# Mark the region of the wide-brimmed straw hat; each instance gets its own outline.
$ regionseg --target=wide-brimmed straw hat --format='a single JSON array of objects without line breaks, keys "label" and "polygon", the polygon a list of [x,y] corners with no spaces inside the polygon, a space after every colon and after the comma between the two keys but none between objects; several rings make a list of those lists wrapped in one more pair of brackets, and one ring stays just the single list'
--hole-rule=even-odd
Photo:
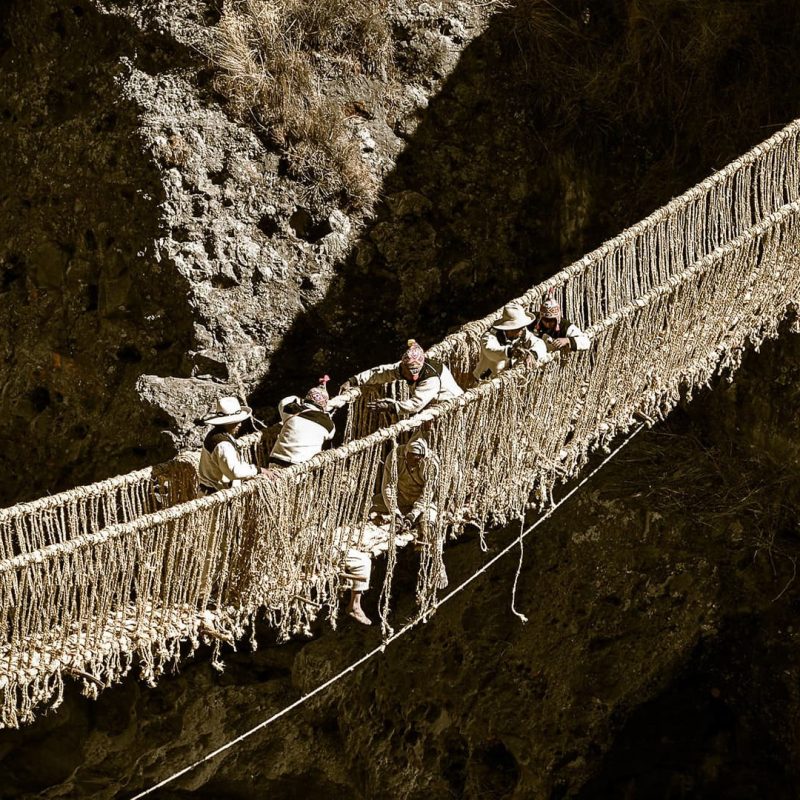
[{"label": "wide-brimmed straw hat", "polygon": [[514,330],[526,327],[534,321],[532,317],[528,316],[524,309],[518,304],[508,304],[503,308],[502,317],[497,320],[493,323],[493,328],[501,330]]},{"label": "wide-brimmed straw hat", "polygon": [[221,397],[217,399],[215,410],[211,414],[204,418],[204,423],[212,425],[221,425],[230,424],[243,421],[251,416],[252,411],[249,407],[241,405],[239,400],[235,397]]}]

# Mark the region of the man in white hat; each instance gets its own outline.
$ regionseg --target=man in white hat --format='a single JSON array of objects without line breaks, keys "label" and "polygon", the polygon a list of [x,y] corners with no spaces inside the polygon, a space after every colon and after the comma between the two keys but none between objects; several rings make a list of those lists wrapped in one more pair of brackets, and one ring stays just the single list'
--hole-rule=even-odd
[{"label": "man in white hat", "polygon": [[278,408],[282,423],[280,432],[270,454],[269,465],[273,468],[282,468],[307,461],[319,453],[335,434],[335,425],[332,418],[332,412],[346,403],[345,398],[337,397],[330,399],[325,385],[330,380],[328,375],[324,375],[319,381],[318,385],[309,390],[303,399],[294,395],[286,397],[279,403]]},{"label": "man in white hat", "polygon": [[[398,516],[401,530],[409,530],[422,523],[431,524],[436,521],[437,509],[431,498],[438,476],[440,464],[438,459],[424,438],[418,435],[405,445],[400,445],[389,454],[383,468],[381,492],[373,498],[374,508],[377,512],[387,514],[394,505]],[[396,470],[396,483],[391,479]]]},{"label": "man in white hat", "polygon": [[588,350],[590,345],[589,337],[576,325],[563,317],[560,305],[550,293],[543,300],[539,310],[539,314],[533,327],[533,332],[545,345],[548,351],[581,351]]},{"label": "man in white hat", "polygon": [[243,480],[250,479],[266,471],[242,460],[237,447],[235,437],[243,421],[251,416],[251,408],[241,405],[236,397],[219,397],[216,402],[215,411],[204,419],[205,423],[213,426],[206,436],[201,450],[199,466],[199,480],[201,490],[207,494],[238,485]]},{"label": "man in white hat", "polygon": [[473,375],[480,380],[490,379],[506,369],[514,366],[527,357],[540,358],[548,352],[543,340],[535,336],[527,327],[534,322],[533,317],[529,316],[519,304],[511,303],[504,307],[501,318],[495,321],[492,326],[481,338],[481,356]]}]

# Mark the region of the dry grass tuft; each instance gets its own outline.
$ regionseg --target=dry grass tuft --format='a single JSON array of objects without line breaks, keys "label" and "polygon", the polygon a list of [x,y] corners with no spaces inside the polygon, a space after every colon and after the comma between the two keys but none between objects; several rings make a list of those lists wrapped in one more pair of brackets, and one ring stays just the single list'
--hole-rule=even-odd
[{"label": "dry grass tuft", "polygon": [[441,77],[449,52],[439,29],[442,14],[462,15],[467,8],[477,17],[487,17],[508,6],[505,0],[441,0],[434,14],[406,14],[393,21],[392,12],[397,10],[394,0],[226,0],[220,21],[214,28],[214,44],[209,55],[218,69],[216,87],[228,100],[231,110],[242,119],[254,124],[284,156],[288,174],[304,184],[308,201],[319,207],[337,205],[351,211],[367,211],[375,201],[379,184],[361,154],[347,100],[341,97],[343,87],[355,75],[372,77],[381,103],[391,104],[392,83],[400,73],[413,80]]},{"label": "dry grass tuft", "polygon": [[378,186],[365,163],[341,105],[326,98],[323,89],[324,80],[355,72],[386,78],[393,66],[393,50],[387,0],[237,0],[228,4],[216,30],[216,42],[212,57],[218,68],[217,88],[228,98],[232,111],[242,118],[254,120],[286,156],[289,174],[306,184],[309,201],[317,205],[334,203],[355,210],[367,208],[374,201]]},{"label": "dry grass tuft", "polygon": [[376,181],[362,158],[359,143],[354,139],[340,107],[331,102],[323,100],[320,104],[310,109],[294,130],[293,141],[287,147],[288,170],[290,175],[304,185],[305,199],[311,206],[320,206],[333,199],[356,209],[368,208],[374,200],[377,190]]}]

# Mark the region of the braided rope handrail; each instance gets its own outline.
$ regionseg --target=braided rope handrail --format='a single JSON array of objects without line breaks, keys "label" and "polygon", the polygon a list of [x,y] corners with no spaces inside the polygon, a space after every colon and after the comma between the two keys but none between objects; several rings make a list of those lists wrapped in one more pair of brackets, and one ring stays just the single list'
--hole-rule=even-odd
[{"label": "braided rope handrail", "polygon": [[[418,430],[431,421],[471,404],[498,388],[514,381],[525,371],[542,369],[555,360],[554,354],[549,354],[530,365],[523,363],[466,391],[458,397],[447,400],[414,416],[379,429],[366,436],[335,448],[321,452],[308,461],[285,468],[269,478],[262,476],[248,482],[122,523],[115,524],[100,531],[82,535],[65,542],[55,543],[39,550],[0,561],[0,574],[92,546],[97,543],[147,530],[154,524],[178,519],[199,509],[225,505],[234,497],[256,493],[259,484],[267,482],[293,482],[302,476],[338,461],[343,461],[377,444],[393,441],[404,434]],[[714,264],[793,216],[800,214],[800,200],[786,205],[740,236],[680,272],[586,330],[586,334],[592,338],[616,325],[620,320],[637,313],[655,299],[672,293],[683,284],[708,270]],[[345,393],[352,398],[359,396],[360,390],[356,387]]]},{"label": "braided rope handrail", "polygon": [[51,495],[47,495],[28,501],[21,502],[8,507],[0,508],[0,524],[23,512],[30,513],[60,507],[66,501],[76,496],[87,498],[105,496],[108,492],[123,488],[131,484],[159,477],[169,469],[176,460],[181,461],[192,458],[191,453],[183,454],[172,460],[148,466],[134,471],[113,476],[88,484],[77,486]]},{"label": "braided rope handrail", "polygon": [[[652,229],[660,223],[673,217],[677,210],[706,195],[710,189],[718,186],[745,168],[756,164],[762,158],[792,138],[800,136],[800,119],[792,122],[770,137],[724,167],[654,211],[649,215],[542,282],[511,302],[529,305],[536,298],[545,295],[549,289],[555,289],[584,272],[604,257]],[[502,309],[498,309],[478,320],[468,322],[457,331],[445,337],[440,343],[429,348],[429,352],[436,357],[440,357],[457,343],[471,336],[479,336],[491,327],[492,323],[500,316]],[[800,192],[800,185],[796,180],[793,187],[795,196]]]},{"label": "braided rope handrail", "polygon": [[[478,520],[491,511],[499,520],[517,517],[535,488],[540,502],[547,504],[554,482],[576,475],[593,449],[631,426],[637,412],[652,420],[665,414],[678,402],[681,386],[700,386],[721,368],[736,369],[745,344],[776,335],[779,318],[800,304],[800,159],[797,154],[800,120],[605,245],[523,295],[532,300],[554,285],[568,286],[573,305],[579,292],[599,291],[586,313],[604,311],[587,329],[595,347],[581,356],[548,357],[531,368],[523,364],[419,415],[370,432],[306,462],[212,495],[153,509],[139,498],[128,501],[123,520],[96,530],[68,525],[69,537],[0,559],[0,719],[7,726],[31,719],[33,706],[61,695],[65,658],[99,685],[108,685],[129,670],[134,655],[142,660],[142,674],[151,681],[180,656],[179,639],[189,638],[195,648],[204,632],[202,611],[210,602],[215,609],[214,653],[222,640],[240,638],[261,608],[283,636],[305,627],[325,603],[335,624],[343,548],[357,544],[386,447],[423,426],[442,465],[432,499],[443,510],[472,506]],[[432,613],[444,567],[442,556],[448,516],[441,513],[428,532],[428,545],[422,552],[417,595],[421,614]],[[495,319],[495,314],[465,326],[428,352],[459,359],[462,375],[474,355],[477,337]],[[682,226],[701,225],[697,241],[656,226],[678,224],[666,209],[681,210],[721,185],[727,192],[702,202],[718,204],[713,213],[695,210],[678,219]],[[115,491],[154,475],[143,470],[96,484],[88,493],[102,497],[101,484]],[[392,632],[387,619],[393,562],[390,558],[380,606],[385,636]],[[353,389],[347,399],[363,404],[360,389]],[[30,642],[41,642],[42,653],[30,653]],[[656,245],[642,239],[656,228]],[[388,545],[393,553],[395,530],[392,523]],[[177,626],[169,609],[182,609]],[[746,174],[756,164],[765,174]]]},{"label": "braided rope handrail", "polygon": [[626,305],[603,320],[587,328],[585,332],[590,338],[595,338],[600,332],[612,327],[621,319],[636,313],[657,298],[673,293],[679,286],[702,274],[720,260],[742,248],[743,245],[760,237],[783,222],[800,213],[800,200],[787,204],[735,239],[691,265],[681,272],[673,276],[665,283],[655,287],[642,295],[633,302]]},{"label": "braided rope handrail", "polygon": [[152,465],[135,471],[110,477],[93,483],[72,488],[56,494],[43,496],[34,500],[22,502],[6,508],[0,508],[0,523],[22,513],[30,514],[42,510],[54,508],[63,504],[66,499],[79,495],[85,497],[95,497],[107,494],[110,490],[114,490],[134,482],[151,478],[160,465]]},{"label": "braided rope handrail", "polygon": [[[603,259],[621,250],[662,223],[671,219],[681,210],[707,195],[710,191],[739,176],[744,170],[757,164],[800,135],[800,119],[794,121],[724,167],[616,236],[531,289],[514,301],[529,306],[548,291],[565,285],[572,279],[585,275]],[[0,526],[21,519],[33,517],[44,512],[57,510],[79,497],[83,499],[97,498],[138,485],[151,479],[157,470],[168,471],[173,461],[114,477],[0,510]],[[488,329],[501,312],[497,310],[480,319],[465,324],[457,331],[447,336],[439,343],[429,348],[430,356],[446,360],[467,342],[471,342],[474,350],[478,337]],[[788,160],[795,173],[781,183],[782,204],[800,199],[800,183],[797,179],[797,158]],[[260,435],[255,434],[242,438],[242,447],[255,447]],[[361,393],[357,388],[350,393],[351,402],[358,398]],[[762,195],[771,193],[763,189],[756,194]]]}]

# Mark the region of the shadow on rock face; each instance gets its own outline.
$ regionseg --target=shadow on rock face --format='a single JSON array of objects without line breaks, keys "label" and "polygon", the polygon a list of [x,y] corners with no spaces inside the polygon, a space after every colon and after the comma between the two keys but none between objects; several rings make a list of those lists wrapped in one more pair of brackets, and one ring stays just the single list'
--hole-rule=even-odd
[{"label": "shadow on rock face", "polygon": [[[158,30],[191,11],[199,26],[218,17],[214,3],[177,3],[174,20],[161,4],[118,3],[108,15],[96,4],[38,0],[5,6],[0,68],[7,90],[0,104],[4,153],[0,261],[0,322],[8,335],[0,343],[0,434],[14,445],[0,451],[1,504],[152,463],[173,452],[167,430],[190,441],[192,413],[215,394],[265,374],[251,400],[261,408],[290,392],[302,392],[326,371],[336,384],[366,365],[395,359],[410,336],[427,346],[461,323],[492,310],[721,165],[795,116],[800,90],[784,76],[797,60],[798,11],[774,0],[759,4],[655,2],[645,6],[600,0],[580,5],[526,1],[499,12],[468,46],[432,101],[416,86],[414,115],[388,111],[384,133],[406,144],[355,244],[338,258],[334,278],[312,271],[346,246],[352,223],[339,208],[321,216],[299,205],[300,187],[283,179],[276,147],[221,113],[210,70],[198,53]],[[149,94],[144,99],[118,78],[133,65]],[[159,123],[143,136],[141,102]],[[139,376],[152,377],[150,394],[133,389]],[[272,203],[285,186],[287,204]]]},{"label": "shadow on rock face", "polygon": [[664,693],[638,708],[625,723],[595,774],[576,796],[578,800],[687,800],[691,798],[729,798],[733,800],[753,800],[764,797],[789,800],[796,797],[797,756],[792,717],[794,711],[789,673],[765,667],[772,657],[779,663],[787,657],[776,643],[783,637],[778,618],[787,614],[785,605],[762,617],[739,617],[729,622],[715,641],[701,643],[679,677]]},{"label": "shadow on rock face", "polygon": [[[759,697],[757,672],[722,645],[711,669],[699,646],[726,613],[757,583],[769,602],[789,578],[789,561],[781,561],[777,588],[767,557],[753,558],[752,546],[733,541],[724,519],[714,531],[695,518],[712,492],[698,490],[690,504],[669,502],[676,489],[666,481],[701,453],[680,454],[671,439],[654,466],[645,448],[628,450],[628,459],[553,520],[527,551],[517,602],[531,620],[524,628],[510,612],[508,592],[517,563],[510,560],[363,671],[280,725],[198,772],[161,797],[337,796],[342,797],[571,797],[624,796],[631,781],[644,798],[655,780],[679,790],[729,788],[708,771],[742,756],[734,705],[720,706],[737,681],[743,686],[739,708],[769,709],[774,725],[751,727],[775,752],[792,753],[790,736],[781,747],[765,733],[784,729],[797,707],[777,688]],[[793,18],[764,30],[779,66],[759,61],[757,24],[741,39],[712,30],[720,44],[704,69],[691,72],[682,97],[653,87],[664,75],[653,58],[675,41],[630,7],[632,24],[649,31],[650,120],[622,110],[625,80],[612,93],[599,66],[593,92],[608,90],[607,107],[579,80],[572,94],[549,80],[581,54],[591,64],[602,49],[612,61],[623,24],[609,3],[590,3],[589,21],[563,41],[551,30],[549,44],[535,60],[517,16],[505,11],[468,51],[441,93],[425,110],[356,250],[341,262],[339,278],[327,298],[299,319],[277,358],[280,362],[263,391],[282,381],[306,385],[312,368],[332,363],[343,377],[359,366],[392,358],[408,334],[434,341],[451,325],[485,312],[765,136],[759,126],[788,121],[797,83],[785,80],[783,46],[796,30]],[[95,184],[103,188],[87,213],[93,224],[59,220],[69,236],[30,261],[35,237],[15,230],[16,256],[7,260],[3,309],[20,344],[5,345],[16,373],[30,376],[55,353],[52,376],[67,363],[46,325],[49,315],[65,314],[73,334],[91,338],[90,355],[73,356],[77,376],[68,395],[54,379],[13,389],[22,410],[15,430],[66,426],[74,417],[98,436],[69,458],[98,456],[125,414],[131,373],[175,369],[186,319],[147,316],[182,289],[156,277],[140,284],[115,264],[115,246],[137,252],[158,229],[152,205],[113,191],[159,185],[155,175],[127,173],[127,155],[143,170],[126,137],[136,110],[122,106],[102,155],[103,170],[83,178],[78,199],[87,204]],[[377,633],[343,628],[309,643],[231,655],[226,673],[214,674],[202,655],[152,690],[131,679],[93,703],[69,694],[65,707],[26,730],[1,735],[5,796],[111,796],[155,782],[253,726],[377,643]],[[740,784],[766,787],[780,797],[788,784],[770,757],[748,761],[755,777]],[[477,569],[477,548],[469,542],[447,552],[452,582]],[[764,671],[790,670],[785,687],[796,686],[796,643],[785,637],[785,650],[769,654]],[[760,77],[764,87],[742,111],[729,84],[735,63],[744,82]],[[78,256],[96,285],[76,312],[78,293],[62,276],[79,275]],[[40,196],[37,214],[25,216],[40,242],[54,213]],[[120,335],[135,323],[153,337],[152,349]],[[102,94],[76,117],[83,131],[104,103]],[[311,240],[325,232],[316,220],[299,218],[294,223]],[[395,615],[412,612],[413,578],[403,590]],[[45,197],[45,175],[15,177]],[[781,14],[775,2],[754,11],[735,7],[727,14]],[[660,740],[686,736],[681,721],[692,728],[689,748]],[[724,583],[752,567],[759,581]],[[741,527],[756,518],[748,506],[736,518]],[[68,114],[70,105],[52,97],[53,113]],[[729,640],[759,653],[744,633]],[[90,405],[106,391],[117,405]],[[701,677],[727,670],[728,684]],[[81,159],[77,133],[66,153]],[[651,774],[631,776],[632,758]],[[52,149],[47,171],[57,175],[56,148]],[[126,233],[116,229],[127,217],[138,220]],[[686,53],[698,53],[697,40],[687,36]],[[113,92],[108,77],[98,75],[102,92]],[[109,374],[108,353],[124,367]],[[687,4],[663,3],[683,17]],[[694,686],[675,678],[689,668]],[[598,783],[586,784],[602,761]]]},{"label": "shadow on rock face", "polygon": [[[435,616],[313,700],[157,794],[163,798],[336,797],[482,798],[787,797],[798,773],[796,731],[798,664],[794,629],[798,594],[792,579],[791,517],[781,529],[781,499],[770,492],[758,464],[734,458],[719,475],[720,450],[708,450],[687,418],[676,412],[669,424],[643,434],[526,541],[515,606],[529,617],[524,626],[508,607],[518,559],[513,553],[442,607]],[[321,624],[315,639],[279,646],[261,629],[257,652],[226,653],[226,671],[214,673],[203,650],[151,690],[131,676],[93,701],[80,698],[71,683],[63,708],[23,729],[0,733],[3,797],[130,797],[255,726],[356,660],[379,642],[379,631],[344,622],[336,632]],[[448,572],[453,588],[518,535],[517,527],[491,532],[486,555],[469,539],[447,549]],[[415,556],[403,551],[392,589],[395,627],[414,613]],[[765,552],[756,536],[765,522],[778,533],[772,554]],[[374,616],[379,592],[368,592],[366,610]],[[728,498],[745,498],[744,485],[753,490],[744,504],[732,508]]]},{"label": "shadow on rock face", "polygon": [[776,1],[722,10],[713,1],[688,5],[667,0],[644,9],[626,3],[592,2],[582,7],[523,2],[492,17],[487,30],[468,45],[436,96],[417,110],[417,120],[395,120],[395,131],[406,144],[382,187],[382,198],[351,251],[342,257],[327,296],[298,316],[272,361],[271,371],[254,398],[257,404],[271,404],[279,392],[299,391],[325,371],[334,376],[334,385],[363,367],[396,359],[408,337],[429,345],[463,322],[482,316],[639,219],[775,131],[800,111],[800,91],[784,79],[784,59],[799,60],[791,39],[800,31],[800,12]]},{"label": "shadow on rock face", "polygon": [[163,193],[155,165],[142,151],[136,105],[121,95],[120,80],[127,68],[119,56],[129,48],[138,50],[140,67],[153,70],[185,64],[191,55],[164,38],[146,37],[120,19],[98,12],[96,4],[38,0],[5,5],[0,69],[4,90],[0,105],[0,144],[5,155],[0,175],[3,211],[0,221],[0,324],[4,332],[0,354],[2,409],[0,416],[0,504],[35,496],[106,475],[154,463],[171,453],[171,442],[162,432],[170,421],[143,408],[133,387],[141,372],[178,373],[193,330],[186,302],[188,284],[154,255]]}]

